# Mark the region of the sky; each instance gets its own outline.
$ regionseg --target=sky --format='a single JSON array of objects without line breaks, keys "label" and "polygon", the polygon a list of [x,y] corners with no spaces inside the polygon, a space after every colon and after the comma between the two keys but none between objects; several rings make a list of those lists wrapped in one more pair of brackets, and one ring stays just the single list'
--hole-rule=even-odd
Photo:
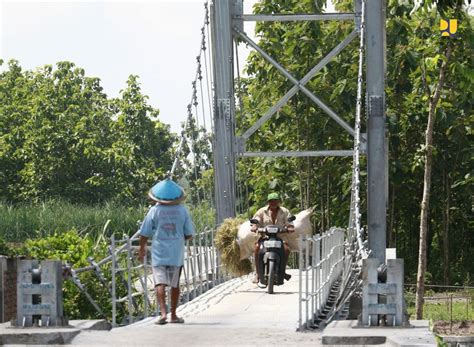
[{"label": "sky", "polygon": [[[201,40],[201,28],[204,22],[204,0],[152,0],[128,1],[94,0],[70,1],[0,0],[0,57],[6,61],[13,58],[18,60],[23,68],[31,69],[65,60],[74,62],[78,66],[84,68],[87,76],[100,77],[103,89],[109,97],[116,97],[126,85],[126,80],[130,74],[138,74],[143,93],[149,96],[149,103],[160,110],[159,120],[171,126],[171,131],[178,132],[187,115],[187,106],[191,99],[191,84],[196,72],[196,57],[199,52]],[[251,7],[255,1],[246,0],[245,5],[245,13],[251,13]],[[253,25],[246,23],[244,28],[249,34],[253,34]],[[239,54],[242,62],[249,52],[242,49]]]}]

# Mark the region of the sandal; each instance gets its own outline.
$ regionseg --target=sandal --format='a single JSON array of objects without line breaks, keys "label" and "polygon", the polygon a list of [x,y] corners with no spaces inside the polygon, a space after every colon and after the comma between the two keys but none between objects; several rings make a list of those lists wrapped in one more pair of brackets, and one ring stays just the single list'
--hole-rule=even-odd
[{"label": "sandal", "polygon": [[164,318],[161,318],[154,323],[158,325],[163,325],[168,323],[168,322],[166,317],[162,317]]},{"label": "sandal", "polygon": [[184,323],[184,319],[180,317],[178,317],[175,319],[170,321],[170,323]]}]

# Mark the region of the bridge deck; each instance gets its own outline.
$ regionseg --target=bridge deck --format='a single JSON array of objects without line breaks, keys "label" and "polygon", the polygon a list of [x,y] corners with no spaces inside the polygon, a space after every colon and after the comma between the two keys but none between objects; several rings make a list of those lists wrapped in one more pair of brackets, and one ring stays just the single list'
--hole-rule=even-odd
[{"label": "bridge deck", "polygon": [[255,345],[256,343],[266,345],[320,345],[321,334],[316,332],[304,333],[296,332],[298,321],[298,270],[289,270],[293,277],[282,286],[276,286],[274,295],[270,295],[252,283],[249,276],[232,280],[218,286],[178,309],[178,314],[186,319],[186,324],[169,324],[162,326],[155,325],[156,318],[150,318],[126,327],[114,329],[110,332],[98,331],[90,332],[86,330],[73,340],[71,344],[82,345],[100,344],[117,345],[146,345],[150,344],[175,345]]}]

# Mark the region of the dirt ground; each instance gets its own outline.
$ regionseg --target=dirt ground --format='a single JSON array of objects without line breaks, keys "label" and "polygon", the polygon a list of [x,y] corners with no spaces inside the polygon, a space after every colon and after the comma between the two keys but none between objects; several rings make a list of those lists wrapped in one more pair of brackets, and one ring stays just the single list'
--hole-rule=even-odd
[{"label": "dirt ground", "polygon": [[436,321],[433,328],[434,332],[440,335],[444,335],[467,336],[474,336],[474,321],[453,321],[452,326],[452,330],[449,321]]}]

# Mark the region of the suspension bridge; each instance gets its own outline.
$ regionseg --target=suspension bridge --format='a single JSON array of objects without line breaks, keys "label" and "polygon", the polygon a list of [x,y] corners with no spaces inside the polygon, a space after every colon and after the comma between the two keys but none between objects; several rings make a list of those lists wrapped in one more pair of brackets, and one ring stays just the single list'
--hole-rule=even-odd
[{"label": "suspension bridge", "polygon": [[[195,151],[195,141],[211,141],[215,188],[209,191],[197,190],[198,202],[207,202],[216,210],[216,225],[199,215],[195,217],[196,224],[202,226],[194,239],[186,244],[184,275],[181,280],[181,299],[178,311],[186,320],[185,326],[174,324],[158,329],[154,324],[157,308],[148,256],[142,264],[137,261],[138,232],[131,236],[111,237],[108,257],[98,260],[89,257],[89,266],[70,270],[70,279],[83,293],[101,317],[111,321],[112,332],[82,333],[72,341],[77,344],[91,344],[108,341],[114,344],[156,343],[157,339],[166,344],[245,344],[262,343],[320,344],[322,335],[301,333],[319,331],[335,320],[347,319],[350,314],[350,299],[357,293],[363,296],[360,324],[364,326],[378,325],[382,316],[386,325],[402,326],[407,323],[400,300],[392,299],[404,289],[395,279],[378,284],[377,277],[364,264],[370,259],[377,269],[380,264],[395,265],[385,258],[385,223],[387,164],[384,109],[384,53],[385,25],[383,1],[377,0],[369,1],[355,0],[353,13],[295,14],[274,14],[262,15],[244,14],[242,0],[215,0],[204,4],[204,17],[194,79],[184,128],[169,176],[179,179],[180,166],[191,163],[197,180],[199,170],[209,168],[210,158],[200,158]],[[245,202],[236,206],[236,201],[244,201],[245,183],[236,170],[236,163],[240,157],[270,157],[349,156],[353,158],[351,200],[347,226],[322,231],[300,239],[300,250],[292,254],[298,267],[288,270],[293,276],[291,280],[275,290],[275,295],[268,295],[247,277],[233,278],[222,266],[214,242],[216,227],[225,219],[245,210]],[[353,148],[342,150],[251,152],[246,150],[246,141],[286,103],[298,92],[303,93],[353,138]],[[354,29],[301,79],[297,79],[246,34],[244,23],[250,21],[330,21],[352,21]],[[239,79],[238,42],[243,42],[256,51],[294,85],[242,135],[236,136],[236,107],[241,101],[234,85],[235,70]],[[312,78],[353,41],[359,38],[359,54],[354,124],[349,124],[305,86]],[[365,233],[361,226],[360,169],[362,155],[367,155],[368,171],[368,229]],[[110,314],[80,281],[83,273],[91,273],[107,290],[111,305]],[[367,134],[361,134],[361,121],[364,87],[368,119]],[[386,302],[377,302],[378,295],[386,296]],[[208,137],[201,129],[211,129],[212,136]],[[191,129],[192,137],[185,129]]]}]

